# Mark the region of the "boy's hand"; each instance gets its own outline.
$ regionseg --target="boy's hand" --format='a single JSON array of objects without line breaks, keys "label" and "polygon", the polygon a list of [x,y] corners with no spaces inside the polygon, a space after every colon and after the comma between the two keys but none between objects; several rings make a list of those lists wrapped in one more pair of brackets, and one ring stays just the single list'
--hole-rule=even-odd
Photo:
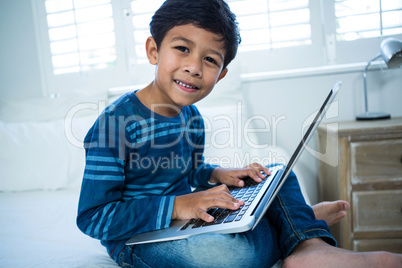
[{"label": "boy's hand", "polygon": [[254,163],[249,165],[244,168],[231,169],[223,168],[216,168],[212,173],[210,180],[211,183],[218,183],[225,184],[229,186],[244,187],[244,182],[241,178],[250,177],[259,183],[266,177],[260,172],[263,171],[267,175],[271,174],[268,168],[256,163]]},{"label": "boy's hand", "polygon": [[245,204],[243,200],[236,200],[230,193],[226,185],[221,185],[216,187],[203,191],[175,197],[174,208],[173,207],[172,219],[201,219],[207,222],[211,222],[215,219],[205,211],[207,211],[210,208],[218,207],[227,209],[236,210],[241,206]]}]

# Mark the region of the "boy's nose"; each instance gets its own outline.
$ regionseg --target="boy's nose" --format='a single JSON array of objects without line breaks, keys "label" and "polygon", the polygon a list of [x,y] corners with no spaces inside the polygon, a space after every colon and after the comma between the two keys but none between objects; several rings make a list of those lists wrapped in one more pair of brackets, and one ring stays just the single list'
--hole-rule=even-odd
[{"label": "boy's nose", "polygon": [[199,61],[195,59],[190,59],[185,63],[183,68],[184,72],[189,73],[191,76],[202,77],[202,62]]}]

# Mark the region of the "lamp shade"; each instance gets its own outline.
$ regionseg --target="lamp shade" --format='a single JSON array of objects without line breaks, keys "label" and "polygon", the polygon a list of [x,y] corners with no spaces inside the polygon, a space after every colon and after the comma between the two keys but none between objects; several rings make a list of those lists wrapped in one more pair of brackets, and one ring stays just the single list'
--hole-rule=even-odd
[{"label": "lamp shade", "polygon": [[373,113],[368,111],[367,83],[366,74],[371,62],[381,57],[382,57],[385,62],[389,68],[397,68],[402,66],[402,41],[394,38],[387,38],[382,41],[380,47],[381,53],[368,62],[364,70],[363,75],[364,86],[365,108],[365,113],[357,116],[356,119],[359,120],[369,120],[386,119],[390,119],[390,114],[384,113]]},{"label": "lamp shade", "polygon": [[399,68],[402,64],[402,41],[399,40],[394,38],[387,38],[382,41],[380,46],[381,50],[381,53],[382,57],[389,68]]}]

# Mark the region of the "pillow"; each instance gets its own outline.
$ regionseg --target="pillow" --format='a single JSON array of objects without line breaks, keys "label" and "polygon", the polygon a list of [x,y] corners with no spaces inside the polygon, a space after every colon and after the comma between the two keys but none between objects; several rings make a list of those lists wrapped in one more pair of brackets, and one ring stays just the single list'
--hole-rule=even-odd
[{"label": "pillow", "polygon": [[0,156],[0,169],[1,176],[0,191],[51,190],[66,188],[79,187],[81,183],[85,161],[83,148],[77,147],[82,142],[85,135],[95,120],[95,116],[75,117],[70,128],[68,125],[65,132],[65,120],[63,119],[41,122],[19,122],[13,123],[0,121],[0,146],[2,149]]},{"label": "pillow", "polygon": [[[38,122],[56,120],[64,118],[69,111],[78,104],[90,103],[97,104],[101,102],[106,103],[106,92],[87,92],[81,91],[77,92],[72,90],[72,91],[57,95],[53,97],[49,97],[14,100],[0,100],[0,121],[7,122]],[[83,112],[79,114],[85,113]]]},{"label": "pillow", "polygon": [[[95,108],[106,106],[106,93],[81,92],[71,91],[52,98],[38,98],[9,101],[0,99],[0,146],[1,150],[0,157],[0,191],[23,191],[40,189],[47,190],[76,187],[80,186],[82,178],[84,165],[84,151],[81,144],[87,132],[100,112]],[[69,113],[74,116],[72,122],[64,119]],[[71,124],[65,128],[66,123]]]}]

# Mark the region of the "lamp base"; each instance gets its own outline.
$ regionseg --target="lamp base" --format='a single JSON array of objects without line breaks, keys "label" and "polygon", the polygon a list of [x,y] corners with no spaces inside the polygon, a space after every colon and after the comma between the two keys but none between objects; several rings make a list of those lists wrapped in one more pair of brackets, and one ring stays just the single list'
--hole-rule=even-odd
[{"label": "lamp base", "polygon": [[389,119],[391,118],[390,114],[382,113],[376,113],[366,112],[366,113],[356,116],[356,119],[359,120],[378,120]]}]

